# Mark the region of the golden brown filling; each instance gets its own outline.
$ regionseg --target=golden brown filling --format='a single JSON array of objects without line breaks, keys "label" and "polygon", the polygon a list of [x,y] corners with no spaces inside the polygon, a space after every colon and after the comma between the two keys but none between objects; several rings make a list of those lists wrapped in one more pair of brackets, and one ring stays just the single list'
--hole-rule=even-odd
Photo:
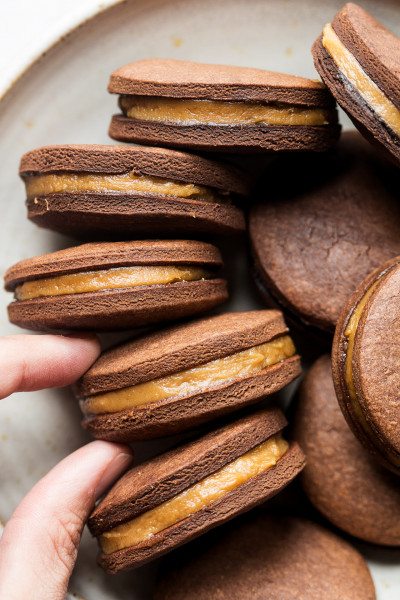
[{"label": "golden brown filling", "polygon": [[[352,361],[353,357],[354,345],[357,328],[365,306],[369,298],[380,281],[380,276],[371,286],[357,305],[351,315],[345,330],[344,334],[347,345],[345,363],[345,379],[348,395],[351,405],[352,410],[357,417],[359,423],[368,437],[373,442],[375,446],[381,450],[382,454],[386,455],[387,452],[369,424],[366,419],[358,398],[357,392],[354,381]],[[396,465],[400,465],[400,458],[391,455],[391,462]]]},{"label": "golden brown filling", "polygon": [[262,123],[273,125],[301,125],[316,126],[327,125],[337,120],[335,109],[307,108],[296,106],[242,102],[213,101],[141,96],[120,96],[120,107],[125,115],[131,118],[144,120],[191,124],[204,123],[228,125],[238,124],[242,125]]},{"label": "golden brown filling", "polygon": [[275,465],[288,449],[288,443],[278,434],[257,446],[209,476],[191,486],[171,499],[127,522],[122,524],[99,536],[99,542],[102,550],[106,555],[140,543],[197,512],[214,503],[258,475]]},{"label": "golden brown filling", "polygon": [[196,267],[166,266],[134,266],[130,267],[112,268],[104,270],[76,273],[27,281],[16,288],[14,297],[18,300],[28,300],[42,297],[84,293],[112,289],[172,283],[210,278],[210,273],[203,269]]},{"label": "golden brown filling", "polygon": [[210,202],[229,202],[229,194],[205,186],[188,183],[181,183],[158,177],[153,177],[135,174],[133,171],[129,173],[113,175],[105,174],[65,173],[66,172],[41,175],[32,175],[25,177],[27,198],[63,192],[72,193],[81,192],[95,192],[99,193],[110,192],[141,193],[199,200]]},{"label": "golden brown filling", "polygon": [[90,397],[81,403],[82,410],[86,414],[96,414],[113,413],[168,398],[184,396],[205,390],[220,385],[229,381],[255,373],[294,355],[296,351],[290,336],[282,336],[274,340],[202,365],[167,376],[119,390],[105,393]]},{"label": "golden brown filling", "polygon": [[331,25],[327,24],[324,28],[322,42],[324,47],[330,55],[344,76],[374,111],[395,133],[400,134],[400,112],[363,70],[361,66],[357,60],[344,45],[334,31]]}]

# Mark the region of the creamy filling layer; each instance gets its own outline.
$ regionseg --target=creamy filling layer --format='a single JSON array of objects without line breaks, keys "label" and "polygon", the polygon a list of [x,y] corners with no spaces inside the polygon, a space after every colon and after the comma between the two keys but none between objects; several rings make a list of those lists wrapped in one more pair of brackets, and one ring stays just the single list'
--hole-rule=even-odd
[{"label": "creamy filling layer", "polygon": [[95,192],[99,193],[112,192],[139,193],[183,198],[222,203],[229,202],[231,194],[205,186],[188,183],[182,183],[158,177],[139,175],[132,172],[114,175],[106,174],[66,173],[64,172],[40,175],[31,175],[24,178],[28,198],[63,192],[71,193],[82,192]]},{"label": "creamy filling layer", "polygon": [[278,434],[252,449],[219,470],[193,485],[169,500],[127,522],[115,527],[99,536],[99,541],[102,551],[107,554],[135,545],[147,540],[156,534],[211,505],[246,483],[251,479],[271,468],[287,451],[289,444]]},{"label": "creamy filling layer", "polygon": [[322,44],[334,61],[342,74],[374,111],[396,134],[400,134],[400,111],[378,87],[370,77],[366,74],[357,60],[345,46],[341,41],[334,31],[331,25],[327,24],[323,31]]},{"label": "creamy filling layer", "polygon": [[179,397],[189,395],[216,387],[225,383],[257,372],[294,355],[296,351],[293,342],[289,336],[282,336],[276,339],[240,352],[206,363],[200,366],[189,369],[167,376],[119,390],[103,393],[88,398],[81,402],[81,407],[85,415],[112,413],[122,411],[168,398]]},{"label": "creamy filling layer", "polygon": [[[353,369],[353,355],[356,332],[366,304],[371,295],[378,284],[382,274],[370,287],[352,312],[344,333],[345,340],[347,344],[345,363],[345,380],[352,411],[356,416],[359,423],[367,436],[378,450],[386,457],[388,452],[367,421],[359,400],[357,391],[354,380]],[[390,460],[395,466],[400,466],[400,457],[390,454]]]},{"label": "creamy filling layer", "polygon": [[134,266],[130,267],[111,268],[104,270],[76,273],[27,281],[17,287],[15,291],[15,299],[20,300],[28,300],[43,297],[76,294],[113,289],[164,284],[205,279],[209,278],[211,274],[202,268],[194,267],[168,266]]},{"label": "creamy filling layer", "polygon": [[322,126],[337,122],[337,115],[334,109],[315,108],[274,104],[269,105],[258,103],[182,99],[142,96],[120,96],[120,106],[124,114],[131,118],[143,120],[190,124],[204,123],[225,125],[234,124],[242,125],[263,123],[271,125],[297,125]]}]

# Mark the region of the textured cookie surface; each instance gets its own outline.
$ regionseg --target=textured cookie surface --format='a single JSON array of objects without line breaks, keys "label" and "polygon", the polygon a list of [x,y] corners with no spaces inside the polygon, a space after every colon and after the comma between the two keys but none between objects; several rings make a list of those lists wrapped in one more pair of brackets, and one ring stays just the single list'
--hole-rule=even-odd
[{"label": "textured cookie surface", "polygon": [[[336,149],[323,156],[303,156],[276,166],[272,181],[268,176],[268,197],[254,206],[250,215],[250,241],[257,275],[279,304],[285,307],[306,324],[333,332],[341,310],[348,297],[367,274],[387,259],[400,254],[400,208],[396,192],[397,170],[380,160],[380,155],[355,132],[345,132]],[[257,196],[265,194],[262,179]],[[290,179],[286,176],[288,168],[293,175]]]},{"label": "textured cookie surface", "polygon": [[400,403],[398,391],[400,382],[397,366],[399,351],[396,334],[399,316],[398,294],[400,286],[400,257],[384,263],[369,275],[359,286],[343,308],[336,330],[332,351],[333,374],[336,391],[343,412],[354,432],[369,450],[388,468],[400,474],[400,435],[398,425],[400,418]]},{"label": "textured cookie surface", "polygon": [[296,415],[294,433],[305,452],[307,459],[307,465],[302,475],[302,483],[305,491],[313,504],[335,525],[353,536],[372,543],[393,546],[400,546],[400,479],[382,467],[358,441],[348,426],[338,405],[332,379],[330,359],[326,354],[314,364],[301,385],[299,403]]},{"label": "textured cookie surface", "polygon": [[162,568],[162,574],[154,596],[154,600],[211,600],[223,599],[242,600],[261,600],[267,598],[271,600],[335,600],[339,598],[346,600],[375,600],[374,586],[365,561],[350,544],[312,522],[296,518],[264,515],[254,516],[238,525],[234,523],[219,536],[208,540],[207,546],[192,545],[190,555],[179,552],[166,559]]}]

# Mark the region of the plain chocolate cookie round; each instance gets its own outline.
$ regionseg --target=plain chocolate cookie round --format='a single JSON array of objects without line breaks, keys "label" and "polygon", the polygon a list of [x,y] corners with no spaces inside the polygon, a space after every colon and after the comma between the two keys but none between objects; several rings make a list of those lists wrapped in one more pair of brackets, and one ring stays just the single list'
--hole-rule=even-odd
[{"label": "plain chocolate cookie round", "polygon": [[344,132],[336,148],[328,153],[317,156],[305,155],[275,163],[273,175],[266,174],[259,184],[256,196],[259,200],[253,207],[250,214],[249,232],[254,265],[259,286],[296,319],[308,325],[333,333],[340,313],[349,296],[368,274],[383,262],[400,254],[400,207],[397,194],[398,170],[379,159],[380,155],[356,132]]},{"label": "plain chocolate cookie round", "polygon": [[299,402],[295,419],[294,435],[303,448],[307,458],[307,465],[301,477],[304,490],[315,507],[330,521],[336,526],[354,536],[371,543],[390,546],[400,546],[400,479],[382,467],[358,441],[348,426],[339,407],[333,385],[330,360],[329,355],[324,355],[312,366],[300,387]]},{"label": "plain chocolate cookie round", "polygon": [[329,531],[309,521],[298,518],[262,515],[225,530],[223,536],[197,551],[192,546],[190,556],[177,553],[164,563],[163,576],[155,589],[154,600],[265,600],[338,600],[375,600],[374,584],[365,561],[352,546]]}]

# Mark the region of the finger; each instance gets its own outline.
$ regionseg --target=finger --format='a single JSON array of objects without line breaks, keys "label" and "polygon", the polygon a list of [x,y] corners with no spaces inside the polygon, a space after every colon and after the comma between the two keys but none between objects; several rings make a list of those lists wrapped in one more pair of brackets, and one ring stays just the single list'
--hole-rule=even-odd
[{"label": "finger", "polygon": [[77,380],[89,367],[100,353],[100,344],[95,336],[85,334],[83,335],[64,336],[46,335],[17,335],[0,338],[0,364],[1,368],[0,389],[0,399],[18,391],[29,391],[52,387],[58,387],[70,384]]},{"label": "finger", "polygon": [[63,460],[35,485],[18,506],[5,528],[0,543],[0,598],[11,600],[19,600],[26,597],[32,600],[64,600],[69,579],[75,562],[81,534],[85,522],[96,500],[131,463],[132,455],[129,447],[108,442],[96,441],[81,448]]}]

